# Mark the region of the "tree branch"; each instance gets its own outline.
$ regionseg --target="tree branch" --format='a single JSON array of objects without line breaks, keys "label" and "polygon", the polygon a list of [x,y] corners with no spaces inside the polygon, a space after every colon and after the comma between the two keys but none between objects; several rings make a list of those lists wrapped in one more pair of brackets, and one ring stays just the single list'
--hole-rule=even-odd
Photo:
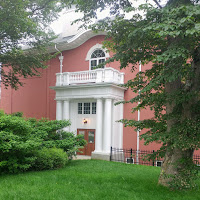
[{"label": "tree branch", "polygon": [[153,0],[160,9],[162,9],[162,7],[158,2],[157,0]]},{"label": "tree branch", "polygon": [[42,10],[46,8],[52,0],[48,0],[48,1],[43,4],[44,5],[39,6],[32,10],[32,14],[34,15],[36,11]]}]

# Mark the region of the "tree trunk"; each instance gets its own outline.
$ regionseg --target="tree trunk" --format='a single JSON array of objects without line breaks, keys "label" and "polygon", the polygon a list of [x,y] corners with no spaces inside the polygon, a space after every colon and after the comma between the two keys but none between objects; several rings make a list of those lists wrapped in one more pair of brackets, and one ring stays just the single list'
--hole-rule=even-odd
[{"label": "tree trunk", "polygon": [[[191,177],[190,171],[186,170],[188,166],[193,166],[193,155],[194,149],[180,149],[176,147],[171,149],[171,145],[170,141],[168,144],[168,148],[166,152],[162,167],[161,172],[159,179],[159,184],[169,187],[172,184],[177,184],[172,181],[178,181],[180,185],[188,184],[187,182]],[[189,102],[185,102],[183,105],[181,120],[188,119],[194,119],[196,114],[191,107],[196,104],[200,99],[200,48],[197,46],[191,69],[191,71],[193,74],[192,78],[189,79],[184,86],[184,90],[189,92],[194,91],[197,93],[191,98]],[[181,88],[181,80],[177,80],[175,81],[166,83],[165,89],[168,94],[172,93]],[[172,102],[166,105],[166,113],[168,114],[172,113],[176,103]],[[176,119],[167,120],[167,131],[170,131],[172,127],[176,122]],[[184,174],[184,176],[180,177]],[[185,162],[180,162],[183,161]]]},{"label": "tree trunk", "polygon": [[[164,159],[162,166],[161,173],[159,179],[159,184],[166,186],[170,186],[169,185],[172,180],[172,176],[178,174],[177,167],[176,168],[178,160],[180,160],[182,156],[181,150],[177,149],[170,149],[171,144],[169,142],[168,144],[168,148],[166,153]],[[180,78],[172,82],[167,82],[165,86],[165,91],[168,95],[173,93],[177,91],[181,88],[181,80]],[[166,114],[171,114],[173,111],[176,104],[175,100],[170,102],[168,102],[166,106]],[[175,119],[168,119],[167,122],[167,131],[169,132],[174,124],[175,124],[177,120]]]},{"label": "tree trunk", "polygon": [[162,166],[161,173],[159,179],[159,184],[169,187],[171,185],[176,185],[178,184],[174,181],[177,181],[183,186],[187,187],[187,183],[186,179],[188,179],[190,174],[186,175],[186,177],[182,177],[182,173],[184,172],[186,163],[182,163],[181,161],[183,160],[188,162],[187,163],[188,166],[192,164],[193,150],[186,150],[184,151],[180,149],[176,148],[172,149],[174,150],[168,150],[165,155],[164,161]]}]

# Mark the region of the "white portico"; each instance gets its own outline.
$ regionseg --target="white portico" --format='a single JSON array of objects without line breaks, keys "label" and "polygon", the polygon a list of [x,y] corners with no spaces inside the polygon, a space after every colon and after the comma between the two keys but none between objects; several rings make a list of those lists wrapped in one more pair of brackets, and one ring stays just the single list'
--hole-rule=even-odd
[{"label": "white portico", "polygon": [[[83,152],[86,155],[92,155],[92,158],[109,160],[110,150],[111,146],[122,148],[123,140],[123,125],[116,121],[123,118],[123,104],[115,106],[115,103],[124,99],[124,87],[120,86],[120,84],[124,84],[124,74],[113,68],[105,66],[102,66],[110,56],[108,51],[104,48],[102,44],[97,43],[90,47],[85,55],[85,59],[81,62],[88,62],[88,70],[82,71],[67,72],[62,70],[63,66],[63,58],[65,59],[61,52],[60,58],[60,73],[56,73],[56,85],[52,89],[56,91],[56,119],[59,120],[66,119],[71,121],[71,126],[66,128],[67,131],[73,132],[76,134],[83,134],[88,143]],[[75,49],[93,37],[106,35],[106,32],[101,32],[95,33],[91,30],[82,30],[71,33],[68,30],[71,30],[68,25],[67,33],[67,35],[62,35],[55,41],[56,45],[56,50],[60,52],[67,50]],[[55,50],[51,46],[48,51],[52,52]],[[68,16],[71,16],[70,11]]]},{"label": "white portico", "polygon": [[[98,69],[90,71],[77,72],[67,73],[61,73],[57,74],[57,82],[55,87],[50,87],[56,91],[56,99],[57,103],[56,112],[56,117],[58,120],[65,119],[70,119],[72,125],[66,129],[73,132],[77,135],[77,130],[95,130],[95,135],[94,140],[95,147],[93,152],[92,150],[92,158],[100,159],[109,160],[110,147],[113,146],[120,148],[122,148],[123,128],[122,124],[116,121],[123,118],[123,103],[116,106],[113,104],[124,99],[124,92],[125,88],[120,86],[124,81],[123,78],[124,74],[112,68],[105,68],[103,69]],[[87,120],[87,123],[84,123],[84,120]]]}]

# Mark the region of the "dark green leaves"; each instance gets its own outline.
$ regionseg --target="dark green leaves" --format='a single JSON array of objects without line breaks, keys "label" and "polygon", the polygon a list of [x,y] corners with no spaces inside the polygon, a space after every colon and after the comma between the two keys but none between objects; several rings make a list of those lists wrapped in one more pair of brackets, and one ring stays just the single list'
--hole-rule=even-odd
[{"label": "dark green leaves", "polygon": [[[43,68],[46,66],[41,62],[49,60],[51,56],[47,54],[46,48],[55,37],[52,32],[48,26],[51,21],[56,18],[57,15],[60,10],[60,6],[57,1],[53,0],[35,0],[31,1],[27,0],[24,1],[20,0],[2,0],[0,3],[0,62],[3,65],[1,74],[2,78],[2,81],[6,87],[10,86],[16,89],[20,85],[22,85],[19,78],[22,77],[26,78],[30,76],[40,75],[36,72],[38,68]],[[21,50],[21,47],[25,47],[30,49],[25,52]]]}]

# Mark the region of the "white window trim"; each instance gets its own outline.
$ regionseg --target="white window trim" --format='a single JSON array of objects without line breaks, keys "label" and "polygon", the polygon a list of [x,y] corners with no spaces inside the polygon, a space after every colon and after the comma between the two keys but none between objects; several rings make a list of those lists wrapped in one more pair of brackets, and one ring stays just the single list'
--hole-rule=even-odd
[{"label": "white window trim", "polygon": [[[164,161],[157,160],[156,162],[156,167],[160,167],[162,166],[163,162]],[[161,164],[161,166],[157,166],[159,165],[157,163],[160,162]]]},{"label": "white window trim", "polygon": [[[91,47],[86,56],[86,59],[84,60],[89,61],[89,65],[89,70],[91,70],[91,62],[90,61],[93,60],[97,60],[99,62],[100,59],[104,59],[107,60],[105,59],[110,57],[110,56],[107,49],[102,47],[104,46],[102,44],[98,44],[97,42],[97,44],[92,47]],[[105,55],[105,57],[97,58],[95,58],[91,59],[91,56],[94,51],[98,49],[100,49],[104,51]]]},{"label": "white window trim", "polygon": [[[106,57],[99,57],[97,58],[91,58],[89,62],[89,70],[93,70],[91,68],[91,62],[92,60],[96,60],[97,62],[97,67],[99,64],[99,60],[100,60],[104,59],[106,62]],[[104,65],[104,67],[105,67],[105,66]]]},{"label": "white window trim", "polygon": [[134,157],[133,159],[132,157],[133,163],[128,163],[128,159],[132,159],[130,157],[128,158],[126,158],[126,163],[129,164],[134,164]]},{"label": "white window trim", "polygon": [[[85,101],[87,102],[82,101],[84,102],[78,102],[77,105],[77,114],[79,115],[96,115],[96,113],[94,114],[92,112],[92,103],[96,103],[96,107],[97,107],[97,103],[95,101],[89,102]],[[90,105],[90,114],[84,114],[84,103],[89,103]],[[82,114],[79,114],[78,111],[79,111],[78,108],[78,104],[81,103],[82,103]],[[97,111],[97,110],[96,109],[96,111]]]}]

